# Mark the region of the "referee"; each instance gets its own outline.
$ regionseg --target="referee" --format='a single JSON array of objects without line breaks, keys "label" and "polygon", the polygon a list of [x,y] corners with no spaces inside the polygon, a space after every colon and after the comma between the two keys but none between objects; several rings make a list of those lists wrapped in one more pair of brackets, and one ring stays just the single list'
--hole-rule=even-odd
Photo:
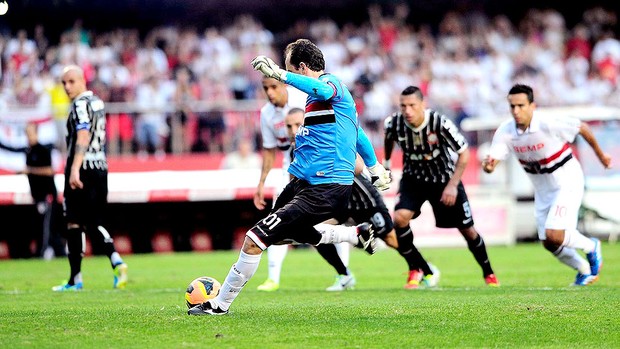
[{"label": "referee", "polygon": [[[470,156],[467,141],[451,120],[436,111],[427,108],[421,90],[414,86],[409,86],[400,94],[400,111],[387,118],[385,122],[385,167],[388,168],[394,144],[397,141],[403,152],[403,172],[399,187],[399,195],[395,206],[394,219],[395,231],[399,240],[409,236],[413,237],[409,222],[420,215],[420,209],[425,201],[429,201],[433,209],[437,228],[457,228],[466,240],[469,249],[482,269],[484,280],[487,285],[497,287],[499,283],[491,266],[483,239],[475,229],[470,205],[461,179]],[[408,283],[416,284],[425,275],[432,274],[431,268],[419,253],[419,268],[424,275],[411,274]]]}]

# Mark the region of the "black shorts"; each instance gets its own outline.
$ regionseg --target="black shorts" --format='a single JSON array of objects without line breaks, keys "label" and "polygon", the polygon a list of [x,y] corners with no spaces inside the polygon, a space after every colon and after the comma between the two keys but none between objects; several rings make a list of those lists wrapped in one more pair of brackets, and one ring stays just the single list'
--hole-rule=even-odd
[{"label": "black shorts", "polygon": [[[369,182],[358,181],[353,184],[352,192],[361,191],[365,193],[363,197],[358,197],[358,200],[363,200],[363,202],[353,200],[353,194],[351,200],[348,205],[348,209],[344,215],[335,219],[341,224],[350,219],[356,224],[367,222],[373,224],[375,236],[383,239],[393,228],[393,221],[389,211],[385,204],[381,193]],[[361,185],[360,189],[355,187]]]},{"label": "black shorts", "polygon": [[80,172],[80,179],[83,184],[83,189],[71,189],[69,182],[69,175],[65,173],[64,204],[64,213],[67,223],[76,223],[85,226],[95,225],[94,226],[102,225],[107,203],[108,188],[107,171],[97,170],[86,170],[82,169]]},{"label": "black shorts", "polygon": [[440,202],[441,197],[446,184],[441,183],[423,183],[412,180],[405,176],[403,176],[400,181],[399,194],[394,210],[405,209],[415,212],[413,219],[417,218],[420,214],[421,207],[425,201],[429,201],[433,209],[434,215],[436,222],[436,227],[443,228],[467,228],[474,225],[470,204],[462,182],[458,182],[456,203],[452,206],[447,206]]},{"label": "black shorts", "polygon": [[250,238],[263,250],[272,244],[289,243],[297,242],[317,245],[321,239],[321,235],[313,226],[333,217],[341,215],[346,209],[351,192],[351,185],[329,184],[311,185],[304,180],[295,178],[286,186],[278,197],[272,210],[268,216],[257,223],[245,234]]}]

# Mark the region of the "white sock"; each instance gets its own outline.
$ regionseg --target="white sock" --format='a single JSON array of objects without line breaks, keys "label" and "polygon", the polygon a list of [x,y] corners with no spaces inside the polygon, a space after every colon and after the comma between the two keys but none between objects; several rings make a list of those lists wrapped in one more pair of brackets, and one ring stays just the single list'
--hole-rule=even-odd
[{"label": "white sock", "polygon": [[80,272],[76,274],[73,279],[74,284],[82,283],[83,281],[81,272]]},{"label": "white sock", "polygon": [[116,266],[123,263],[123,261],[119,253],[117,252],[113,252],[110,257],[111,264],[115,266]]},{"label": "white sock", "polygon": [[258,268],[262,254],[254,255],[247,254],[242,251],[240,251],[239,259],[231,268],[226,278],[223,283],[218,296],[213,299],[212,304],[224,310],[228,310],[230,306],[247,282],[254,274]]},{"label": "white sock", "polygon": [[587,260],[584,259],[575,249],[567,247],[561,247],[553,253],[555,257],[563,263],[576,270],[580,273],[586,275],[590,274],[591,272],[590,266]]},{"label": "white sock", "polygon": [[575,229],[566,229],[565,232],[564,241],[562,245],[570,248],[582,250],[586,253],[591,253],[595,247],[595,243],[589,238],[585,236]]},{"label": "white sock", "polygon": [[348,268],[350,257],[350,252],[351,244],[347,242],[343,242],[341,243],[335,244],[338,254],[340,257],[344,265]]},{"label": "white sock", "polygon": [[321,239],[319,244],[335,244],[343,242],[347,242],[353,244],[358,244],[357,227],[353,226],[349,227],[340,225],[334,225],[321,223],[314,226],[322,235]]},{"label": "white sock", "polygon": [[278,284],[280,283],[280,276],[283,263],[289,249],[289,245],[271,245],[267,248],[268,264],[268,278]]}]

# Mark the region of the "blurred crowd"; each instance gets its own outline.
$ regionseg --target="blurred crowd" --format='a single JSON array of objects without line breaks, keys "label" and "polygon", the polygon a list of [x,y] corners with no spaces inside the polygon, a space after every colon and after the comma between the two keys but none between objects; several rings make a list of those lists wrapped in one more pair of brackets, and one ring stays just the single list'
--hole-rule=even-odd
[{"label": "blurred crowd", "polygon": [[482,12],[447,12],[437,24],[408,23],[409,7],[398,4],[390,7],[368,6],[368,21],[361,24],[339,24],[328,18],[311,21],[300,19],[283,32],[272,32],[251,15],[238,16],[229,26],[207,28],[164,26],[148,30],[119,28],[104,32],[95,32],[79,19],[55,41],[47,36],[43,26],[17,30],[10,36],[0,37],[1,66],[0,115],[16,109],[29,108],[49,112],[62,131],[66,118],[68,101],[59,79],[63,67],[73,62],[84,69],[91,89],[107,102],[110,153],[164,156],[168,153],[197,152],[231,152],[242,139],[251,139],[257,150],[258,110],[265,100],[261,87],[261,75],[253,71],[249,63],[257,54],[268,55],[282,65],[282,50],[288,42],[301,37],[309,38],[318,44],[326,56],[327,71],[338,75],[354,92],[360,117],[373,143],[381,147],[382,119],[398,109],[398,95],[408,84],[422,87],[430,106],[447,114],[458,123],[466,118],[494,118],[507,116],[506,92],[514,82],[521,82],[535,87],[538,106],[593,105],[620,106],[620,48],[617,13],[597,6],[585,11],[580,22],[569,28],[560,12],[549,9],[531,9],[516,23],[504,15],[490,16]]}]

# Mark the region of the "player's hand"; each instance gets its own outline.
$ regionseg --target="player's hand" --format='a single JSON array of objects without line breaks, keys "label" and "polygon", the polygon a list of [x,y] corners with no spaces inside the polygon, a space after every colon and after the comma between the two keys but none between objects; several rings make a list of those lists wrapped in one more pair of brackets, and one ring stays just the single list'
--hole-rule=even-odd
[{"label": "player's hand", "polygon": [[69,184],[71,188],[72,189],[83,189],[83,183],[80,179],[80,174],[79,169],[75,170],[72,170],[70,175]]},{"label": "player's hand", "polygon": [[448,206],[452,206],[455,204],[458,191],[457,186],[448,184],[444,189],[440,200],[444,205]]},{"label": "player's hand", "polygon": [[251,61],[251,64],[254,69],[260,72],[267,77],[273,78],[280,81],[285,81],[287,72],[279,67],[274,61],[267,57],[262,55],[258,56]]},{"label": "player's hand", "polygon": [[256,191],[254,195],[253,201],[255,206],[258,210],[264,210],[266,206],[266,201],[265,203],[264,196],[263,187],[259,186]]},{"label": "player's hand", "polygon": [[487,156],[482,162],[482,169],[487,173],[492,173],[494,170],[498,162],[496,159],[493,159],[489,156]]},{"label": "player's hand", "polygon": [[600,161],[605,168],[607,169],[611,169],[612,167],[612,159],[610,155],[605,153],[601,156]]},{"label": "player's hand", "polygon": [[392,180],[391,172],[385,169],[383,165],[378,163],[373,166],[368,168],[371,175],[371,180],[374,186],[378,189],[382,191],[386,190],[390,188],[390,184]]}]

